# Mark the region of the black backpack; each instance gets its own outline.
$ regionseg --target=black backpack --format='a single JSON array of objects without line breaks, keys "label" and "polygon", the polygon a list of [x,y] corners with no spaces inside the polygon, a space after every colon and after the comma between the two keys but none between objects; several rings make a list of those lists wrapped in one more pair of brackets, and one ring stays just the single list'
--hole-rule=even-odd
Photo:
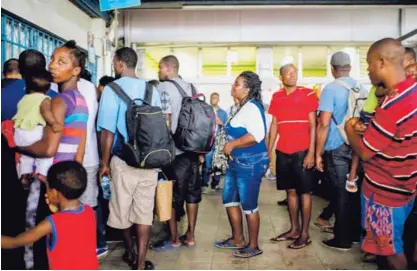
[{"label": "black backpack", "polygon": [[[128,136],[128,142],[123,144],[122,151],[122,159],[130,166],[137,168],[160,168],[168,166],[172,163],[175,157],[175,146],[171,135],[160,107],[156,106],[152,106],[152,101],[153,87],[150,83],[146,83],[145,99],[136,99],[132,100],[117,83],[113,82],[108,84],[123,101],[127,104],[126,119],[126,124]],[[143,105],[137,105],[135,101],[142,101]]]},{"label": "black backpack", "polygon": [[[210,152],[211,149],[214,143],[216,132],[216,114],[214,111],[213,107],[205,102],[205,96],[202,94],[198,94],[195,88],[191,83],[192,93],[192,97],[189,97],[181,86],[176,82],[172,80],[167,80],[175,85],[183,98],[177,126],[174,136],[175,145],[181,150],[191,152],[204,154]],[[203,101],[199,99],[203,97]]]}]

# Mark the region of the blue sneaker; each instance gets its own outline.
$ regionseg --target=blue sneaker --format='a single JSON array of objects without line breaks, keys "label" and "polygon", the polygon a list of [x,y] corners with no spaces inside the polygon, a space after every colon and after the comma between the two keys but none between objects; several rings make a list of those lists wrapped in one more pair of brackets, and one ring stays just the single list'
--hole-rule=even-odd
[{"label": "blue sneaker", "polygon": [[97,248],[96,251],[97,257],[100,258],[106,256],[109,252],[108,253],[108,248],[107,246],[102,248]]}]

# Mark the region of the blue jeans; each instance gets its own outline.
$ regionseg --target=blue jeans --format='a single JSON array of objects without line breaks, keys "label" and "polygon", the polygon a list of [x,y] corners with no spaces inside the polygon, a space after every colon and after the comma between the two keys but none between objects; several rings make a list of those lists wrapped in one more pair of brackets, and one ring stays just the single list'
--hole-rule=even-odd
[{"label": "blue jeans", "polygon": [[[332,215],[335,214],[334,236],[339,244],[347,245],[351,245],[353,241],[358,241],[361,233],[360,216],[360,192],[352,193],[348,192],[345,187],[346,183],[346,177],[350,170],[352,158],[352,149],[345,144],[343,144],[335,150],[325,151],[324,158],[324,166],[327,177],[331,184],[332,189],[332,193],[329,205],[325,208],[320,216],[322,219],[329,220]],[[360,187],[361,180],[357,184]]]},{"label": "blue jeans", "polygon": [[[205,160],[203,166],[202,172],[202,176],[203,186],[208,187],[209,185],[211,172],[212,166],[212,158],[214,150],[214,146],[211,151],[205,155]],[[215,186],[218,186],[220,182],[220,175],[216,175],[214,174],[212,178],[211,186],[213,189],[217,187]]]},{"label": "blue jeans", "polygon": [[105,234],[104,234],[106,222],[107,220],[106,213],[104,209],[104,204],[108,204],[108,201],[103,199],[101,187],[99,187],[98,205],[96,210],[97,228],[97,248],[103,248],[107,247],[107,244]]},{"label": "blue jeans", "polygon": [[229,162],[229,167],[226,173],[223,194],[223,203],[225,207],[239,206],[241,203],[244,214],[250,214],[258,211],[258,200],[261,182],[262,182],[262,178],[265,174],[269,166],[268,152],[253,154],[244,154],[233,158],[233,160]]}]

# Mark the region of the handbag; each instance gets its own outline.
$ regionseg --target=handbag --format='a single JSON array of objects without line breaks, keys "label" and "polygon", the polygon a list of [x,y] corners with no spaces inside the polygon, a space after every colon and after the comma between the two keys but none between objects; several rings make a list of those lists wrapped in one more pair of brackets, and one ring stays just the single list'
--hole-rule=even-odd
[{"label": "handbag", "polygon": [[167,221],[171,219],[172,213],[173,189],[173,182],[175,181],[168,180],[168,179],[165,174],[161,171],[165,179],[165,180],[158,181],[157,185],[156,190],[155,204],[156,214],[161,222]]},{"label": "handbag", "polygon": [[224,149],[224,147],[226,143],[226,133],[225,128],[228,123],[233,119],[233,117],[237,115],[240,110],[243,106],[243,105],[237,109],[235,113],[230,116],[226,122],[222,127],[219,133],[218,132],[215,139],[214,148],[212,162],[212,168],[214,173],[219,172],[223,175],[225,175],[228,167],[228,161],[229,157],[225,154]]}]

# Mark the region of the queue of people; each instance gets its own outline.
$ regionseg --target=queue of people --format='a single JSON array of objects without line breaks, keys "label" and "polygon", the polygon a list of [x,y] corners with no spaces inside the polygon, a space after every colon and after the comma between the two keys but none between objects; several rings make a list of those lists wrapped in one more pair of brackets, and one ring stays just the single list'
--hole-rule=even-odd
[{"label": "queue of people", "polygon": [[[370,94],[350,75],[351,63],[349,55],[343,52],[333,54],[330,63],[335,80],[324,87],[319,100],[314,90],[297,85],[297,67],[291,63],[283,64],[278,74],[284,87],[274,94],[270,105],[265,107],[262,97],[261,81],[257,73],[246,71],[237,76],[230,92],[235,103],[228,112],[219,107],[220,94],[212,93],[210,99],[211,107],[203,107],[209,121],[203,132],[212,135],[207,142],[201,142],[201,137],[188,138],[204,144],[204,151],[184,147],[175,135],[183,125],[185,98],[200,95],[194,86],[179,76],[180,63],[174,55],[164,56],[159,63],[159,81],[148,82],[136,76],[137,54],[133,49],[125,47],[116,51],[113,60],[115,78],[106,76],[100,79],[98,89],[90,82],[85,69],[86,56],[72,40],[55,49],[47,70],[45,57],[36,50],[25,50],[19,58],[5,61],[2,88],[2,169],[3,190],[17,191],[14,199],[20,213],[6,212],[2,222],[6,224],[1,243],[10,257],[1,262],[6,266],[30,269],[98,269],[98,258],[108,253],[105,225],[122,231],[126,249],[122,259],[134,269],[153,270],[155,265],[146,258],[148,248],[160,253],[197,246],[196,232],[199,203],[210,185],[213,190],[220,190],[220,175],[224,173],[223,202],[231,226],[231,236],[215,242],[215,248],[233,250],[233,257],[250,258],[263,254],[259,241],[260,215],[258,201],[262,180],[272,163],[275,167],[277,190],[286,190],[290,229],[272,238],[271,242],[288,242],[288,249],[301,249],[311,244],[309,229],[312,215],[312,194],[317,178],[317,171],[323,172],[331,188],[330,202],[314,222],[321,230],[334,233],[334,238],[321,242],[329,248],[347,252],[358,241],[363,251],[376,256],[380,268],[400,269],[415,268],[417,260],[417,240],[415,235],[403,242],[412,214],[416,212],[417,160],[417,92],[415,51],[405,48],[396,40],[388,38],[373,43],[368,53],[369,76],[374,87]],[[160,167],[149,167],[132,164],[126,152],[136,153],[138,138],[132,139],[132,103],[126,103],[130,98],[136,105],[159,109],[154,114],[163,114],[174,148],[163,150],[170,153],[171,160]],[[169,238],[150,247],[151,228],[154,221],[155,194],[160,171],[170,180],[174,180],[171,218],[168,222]],[[179,233],[178,222],[186,213],[189,224],[185,233]],[[246,240],[243,231],[243,213],[246,217],[249,236]],[[100,181],[110,179],[111,188],[106,190]],[[366,97],[362,108],[353,97]],[[58,84],[58,93],[51,90],[51,84]],[[19,179],[21,183],[20,188],[12,181]],[[329,221],[335,215],[334,227]],[[149,151],[149,156],[162,150]]]}]

